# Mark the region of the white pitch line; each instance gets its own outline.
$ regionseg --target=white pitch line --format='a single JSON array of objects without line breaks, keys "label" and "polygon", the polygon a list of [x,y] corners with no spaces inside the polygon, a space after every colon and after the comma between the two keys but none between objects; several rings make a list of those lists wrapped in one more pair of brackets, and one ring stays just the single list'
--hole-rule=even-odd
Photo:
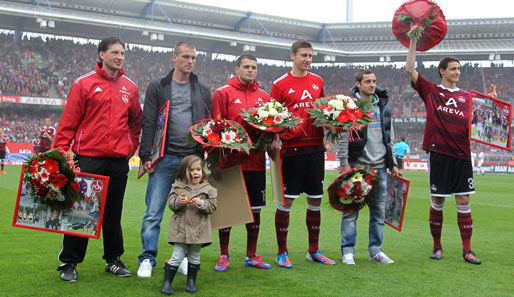
[{"label": "white pitch line", "polygon": [[476,204],[489,206],[502,207],[510,208],[514,208],[514,205],[508,205],[494,204],[490,203],[474,202],[470,203],[472,204]]},{"label": "white pitch line", "polygon": [[[477,202],[471,201],[471,205],[477,204],[480,205],[490,206],[497,207],[514,208],[514,205],[507,205],[497,204],[489,203]],[[429,197],[408,197],[408,199],[412,198],[417,199],[429,199]],[[450,198],[452,197],[447,197]]]}]

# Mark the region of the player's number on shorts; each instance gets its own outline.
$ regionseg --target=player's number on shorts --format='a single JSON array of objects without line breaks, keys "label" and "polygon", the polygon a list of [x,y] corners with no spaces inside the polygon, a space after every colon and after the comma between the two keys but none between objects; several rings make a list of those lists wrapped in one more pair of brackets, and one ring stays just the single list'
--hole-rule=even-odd
[{"label": "player's number on shorts", "polygon": [[469,187],[470,189],[474,189],[474,182],[473,178],[468,178]]}]

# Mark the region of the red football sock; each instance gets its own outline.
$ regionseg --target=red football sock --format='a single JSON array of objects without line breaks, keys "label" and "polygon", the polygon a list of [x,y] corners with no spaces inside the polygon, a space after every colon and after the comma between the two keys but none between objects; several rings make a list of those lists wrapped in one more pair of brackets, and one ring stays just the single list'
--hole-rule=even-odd
[{"label": "red football sock", "polygon": [[457,218],[461,236],[463,248],[463,252],[466,252],[471,250],[470,245],[471,235],[472,237],[473,222],[471,214],[471,212],[465,213],[463,213],[457,212]]},{"label": "red football sock", "polygon": [[247,248],[246,255],[250,258],[255,256],[256,250],[260,227],[260,213],[253,213],[254,218],[254,222],[246,224],[247,236]]},{"label": "red football sock", "polygon": [[277,239],[278,249],[278,254],[289,251],[287,249],[287,241],[288,229],[289,225],[290,213],[288,212],[277,209],[276,211],[275,220],[276,235]]},{"label": "red football sock", "polygon": [[430,209],[429,219],[430,229],[433,239],[433,249],[438,248],[442,248],[441,241],[441,233],[443,221],[443,212],[441,211],[435,210],[432,206]]},{"label": "red football sock", "polygon": [[228,251],[229,244],[231,227],[226,228],[220,229],[219,230],[219,239],[221,255],[225,255],[229,256],[229,249]]},{"label": "red football sock", "polygon": [[319,236],[320,230],[320,223],[321,219],[320,215],[320,211],[315,211],[308,209],[307,208],[306,219],[306,223],[308,231],[309,249],[309,253],[316,253],[319,248],[318,247]]}]

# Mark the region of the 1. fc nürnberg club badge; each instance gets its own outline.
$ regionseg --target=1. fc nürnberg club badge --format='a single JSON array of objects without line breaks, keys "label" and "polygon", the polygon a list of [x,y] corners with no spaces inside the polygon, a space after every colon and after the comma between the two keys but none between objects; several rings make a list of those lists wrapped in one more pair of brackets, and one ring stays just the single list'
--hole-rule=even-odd
[{"label": "1. fc n\u00fcrnberg club badge", "polygon": [[91,189],[96,192],[101,192],[103,189],[104,185],[102,181],[96,180],[94,181],[93,181],[91,185]]}]

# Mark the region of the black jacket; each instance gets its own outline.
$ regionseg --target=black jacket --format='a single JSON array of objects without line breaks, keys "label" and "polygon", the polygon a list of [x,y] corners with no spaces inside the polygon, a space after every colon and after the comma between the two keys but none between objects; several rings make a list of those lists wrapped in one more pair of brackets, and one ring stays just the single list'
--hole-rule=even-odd
[{"label": "black jacket", "polygon": [[[150,83],[146,91],[143,111],[142,124],[142,135],[140,145],[139,156],[143,163],[151,160],[151,152],[152,144],[156,130],[158,111],[166,102],[172,99],[171,81],[174,70],[173,68],[166,77],[153,79]],[[204,82],[199,80],[197,74],[191,73],[190,78],[192,109],[193,123],[210,117],[212,112],[212,100],[209,86]],[[165,143],[164,151],[166,152],[168,144],[167,140],[171,130],[172,129],[168,128]]]},{"label": "black jacket", "polygon": [[[387,108],[389,97],[387,90],[377,87],[375,93],[379,99],[378,105],[380,113],[380,121],[382,129],[383,138],[383,142],[386,149],[385,162],[385,167],[391,170],[395,163],[395,162],[391,148],[391,134],[392,120],[390,111]],[[367,126],[360,131],[352,132],[353,141],[349,143],[348,152],[348,159],[351,163],[356,162],[360,156],[362,156],[367,139]],[[355,87],[351,90],[355,98],[359,92],[358,86],[354,86]]]}]

